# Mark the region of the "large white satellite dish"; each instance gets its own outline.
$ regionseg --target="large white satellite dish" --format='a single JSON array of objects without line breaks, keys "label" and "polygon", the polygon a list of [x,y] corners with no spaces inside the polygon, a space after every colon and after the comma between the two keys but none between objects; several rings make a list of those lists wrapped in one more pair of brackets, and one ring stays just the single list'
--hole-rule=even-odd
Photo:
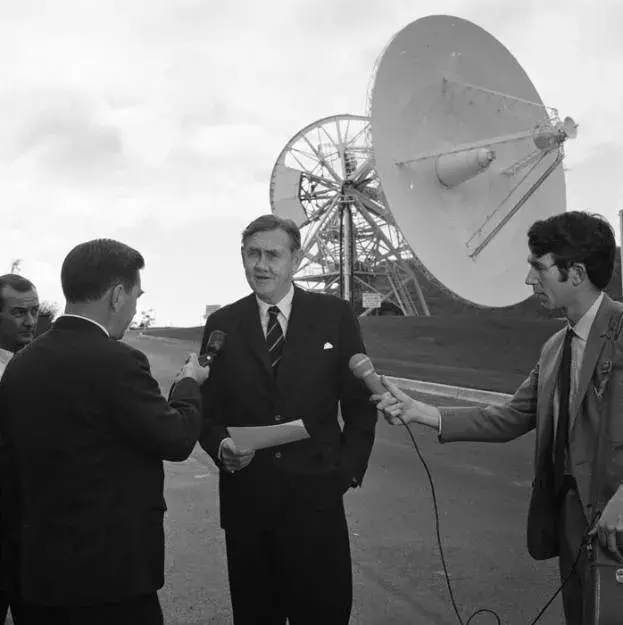
[{"label": "large white satellite dish", "polygon": [[417,256],[439,282],[461,298],[482,306],[499,307],[515,304],[531,295],[523,280],[527,271],[527,230],[534,221],[565,211],[565,188],[562,164],[564,140],[575,137],[577,126],[570,117],[561,122],[555,110],[544,105],[532,82],[509,51],[496,39],[481,28],[462,18],[442,15],[420,18],[397,33],[383,53],[375,75],[370,104],[371,132],[375,166],[393,216]]}]

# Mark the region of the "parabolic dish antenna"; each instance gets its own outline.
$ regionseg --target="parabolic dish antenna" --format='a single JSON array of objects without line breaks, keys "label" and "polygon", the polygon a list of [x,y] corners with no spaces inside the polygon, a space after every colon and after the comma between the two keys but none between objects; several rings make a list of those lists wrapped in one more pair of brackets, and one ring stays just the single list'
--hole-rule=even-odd
[{"label": "parabolic dish antenna", "polygon": [[383,53],[377,68],[369,104],[372,143],[376,170],[394,219],[418,258],[442,285],[460,297],[481,306],[500,307],[515,304],[530,296],[530,289],[523,284],[527,269],[527,230],[534,221],[565,211],[565,185],[562,165],[564,140],[575,137],[577,126],[570,117],[561,122],[555,109],[545,106],[532,83],[510,52],[495,38],[471,22],[456,17],[443,15],[420,18],[397,33]]}]

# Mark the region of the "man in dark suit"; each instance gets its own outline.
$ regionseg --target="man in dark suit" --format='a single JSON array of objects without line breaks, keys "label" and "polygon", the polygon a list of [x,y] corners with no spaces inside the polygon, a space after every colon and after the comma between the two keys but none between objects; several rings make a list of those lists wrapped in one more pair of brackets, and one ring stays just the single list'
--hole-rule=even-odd
[{"label": "man in dark suit", "polygon": [[[294,223],[268,214],[253,221],[242,234],[242,258],[248,282],[254,293],[213,313],[206,321],[202,352],[213,329],[227,333],[227,345],[214,363],[211,380],[202,388],[204,425],[199,442],[220,468],[220,522],[225,531],[230,589],[235,625],[283,625],[288,618],[290,625],[325,624],[338,625],[348,624],[352,600],[352,578],[349,539],[342,495],[350,488],[361,485],[373,444],[376,414],[363,384],[352,375],[347,364],[354,353],[364,352],[359,326],[348,303],[336,297],[307,292],[293,286],[292,277],[301,259],[300,232]],[[237,449],[226,427],[274,425],[302,418],[311,438],[260,451]],[[343,430],[338,421],[338,402],[344,423]]]},{"label": "man in dark suit", "polygon": [[[0,277],[0,379],[8,363],[14,355],[33,340],[39,313],[39,301],[37,292],[33,283],[19,274],[5,274]],[[13,620],[18,624],[19,618],[19,600],[15,595],[13,585],[7,571],[3,569],[0,573],[0,624],[4,625],[10,606]],[[6,490],[3,480],[8,476],[8,469],[5,448],[0,438],[0,494]],[[8,550],[7,537],[4,526],[5,515],[0,504],[0,552]]]},{"label": "man in dark suit", "polygon": [[[536,559],[545,559],[558,555],[561,580],[569,578],[562,590],[567,625],[583,624],[586,558],[581,546],[591,527],[599,536],[600,543],[618,557],[623,546],[623,413],[622,374],[623,334],[618,337],[612,332],[623,310],[623,306],[609,298],[603,291],[612,276],[616,249],[613,228],[602,218],[581,212],[568,212],[534,223],[528,233],[530,267],[526,282],[546,307],[564,309],[567,325],[551,337],[542,348],[538,363],[510,400],[503,406],[437,408],[411,398],[385,380],[391,396],[372,396],[392,424],[415,421],[438,429],[440,442],[463,441],[503,442],[514,439],[536,428],[535,479],[528,520],[528,549]],[[604,439],[600,454],[596,448],[601,426]],[[606,380],[615,392],[602,397]],[[595,513],[601,509],[603,513],[594,525]],[[608,419],[607,428],[602,428],[602,419]],[[594,474],[601,476],[593,483]]]},{"label": "man in dark suit", "polygon": [[9,481],[17,505],[10,510],[9,526],[16,549],[12,559],[23,603],[20,624],[71,625],[160,625],[163,619],[156,591],[163,585],[164,557],[163,515],[166,507],[163,495],[163,460],[181,461],[189,456],[200,433],[200,386],[210,371],[201,367],[193,354],[178,374],[170,402],[164,400],[144,354],[120,341],[136,311],[137,298],[141,295],[140,271],[145,263],[140,253],[114,240],[100,239],[77,245],[64,260],[60,277],[67,302],[65,313],[56,320],[51,329],[13,357],[0,384],[0,428],[7,444],[11,466]]}]

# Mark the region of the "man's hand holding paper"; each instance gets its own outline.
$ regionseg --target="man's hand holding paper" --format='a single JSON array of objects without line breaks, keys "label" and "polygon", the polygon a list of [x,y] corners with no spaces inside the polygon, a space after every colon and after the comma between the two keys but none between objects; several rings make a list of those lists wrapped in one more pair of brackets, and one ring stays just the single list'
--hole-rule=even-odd
[{"label": "man's hand holding paper", "polygon": [[255,450],[242,447],[238,447],[232,438],[227,438],[222,441],[219,453],[221,461],[225,470],[230,473],[233,473],[246,467],[252,460],[255,454]]},{"label": "man's hand holding paper", "polygon": [[230,436],[222,441],[219,453],[220,459],[226,471],[232,473],[246,467],[252,460],[256,450],[273,447],[308,438],[309,435],[301,419],[272,426],[255,426],[239,427],[229,426],[228,431]]}]

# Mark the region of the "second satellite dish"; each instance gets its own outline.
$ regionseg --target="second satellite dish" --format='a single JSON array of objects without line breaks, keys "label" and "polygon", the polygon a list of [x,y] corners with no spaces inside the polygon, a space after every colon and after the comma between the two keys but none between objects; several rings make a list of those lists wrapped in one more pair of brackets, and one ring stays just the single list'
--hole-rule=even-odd
[{"label": "second satellite dish", "polygon": [[458,296],[482,306],[501,307],[517,303],[530,295],[530,289],[523,284],[527,269],[527,230],[534,221],[565,211],[565,186],[562,165],[564,140],[576,136],[576,124],[568,117],[561,123],[555,110],[545,106],[525,72],[506,48],[486,31],[464,19],[444,15],[426,17],[409,24],[394,37],[380,59],[371,94],[371,131],[376,168],[392,214],[419,259],[442,284]]}]

